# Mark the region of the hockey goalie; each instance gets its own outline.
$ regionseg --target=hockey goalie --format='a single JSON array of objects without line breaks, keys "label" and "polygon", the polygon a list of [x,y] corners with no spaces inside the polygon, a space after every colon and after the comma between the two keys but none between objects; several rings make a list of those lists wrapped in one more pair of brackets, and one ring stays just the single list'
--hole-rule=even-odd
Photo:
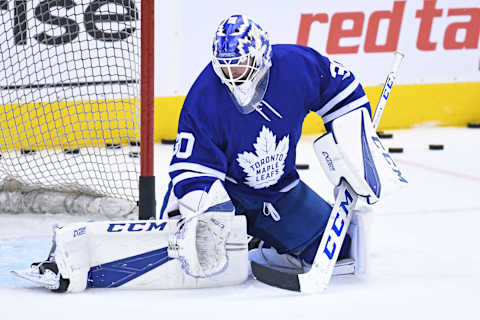
[{"label": "hockey goalie", "polygon": [[[325,182],[338,186],[344,181],[368,204],[375,203],[408,182],[378,139],[372,122],[370,104],[359,82],[348,68],[308,47],[288,44],[271,46],[267,32],[245,15],[233,15],[221,21],[216,30],[212,48],[212,60],[200,74],[187,95],[179,119],[177,139],[169,169],[170,183],[158,220],[84,223],[55,229],[54,243],[48,260],[16,273],[53,290],[76,292],[92,287],[153,288],[195,288],[237,284],[247,280],[249,259],[257,263],[295,274],[307,273],[312,266],[333,207],[300,179],[295,167],[297,146],[305,116],[312,111],[322,117],[328,132],[315,142],[315,150],[326,176]],[[334,274],[357,274],[365,271],[365,234],[361,217],[354,212],[343,245],[333,249],[339,252]],[[249,235],[261,240],[259,247],[247,253],[247,230]]]}]

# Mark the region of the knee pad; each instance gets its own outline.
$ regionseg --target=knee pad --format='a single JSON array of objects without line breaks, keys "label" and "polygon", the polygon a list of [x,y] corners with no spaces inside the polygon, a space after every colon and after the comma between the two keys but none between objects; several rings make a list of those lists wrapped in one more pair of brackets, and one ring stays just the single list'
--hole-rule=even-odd
[{"label": "knee pad", "polygon": [[265,242],[261,241],[258,247],[249,251],[249,260],[268,267],[287,273],[296,274],[300,274],[305,272],[310,269],[310,265],[303,260],[299,257],[288,253],[281,254],[273,247],[269,245],[265,244]]},{"label": "knee pad", "polygon": [[[334,271],[334,275],[355,274],[364,274],[366,271],[367,247],[367,240],[365,226],[365,217],[354,211],[347,233],[339,253],[339,256]],[[320,243],[321,237],[307,247],[299,256],[310,265],[313,261],[314,257]]]},{"label": "knee pad", "polygon": [[355,262],[355,274],[363,274],[366,272],[367,262],[367,244],[366,229],[365,216],[357,214],[354,210],[349,229],[348,227],[347,234],[351,237],[350,256]]}]

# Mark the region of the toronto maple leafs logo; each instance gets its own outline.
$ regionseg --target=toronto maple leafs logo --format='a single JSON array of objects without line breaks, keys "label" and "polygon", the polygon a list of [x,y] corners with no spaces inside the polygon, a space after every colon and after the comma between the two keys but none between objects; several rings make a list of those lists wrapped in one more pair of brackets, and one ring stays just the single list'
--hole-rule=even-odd
[{"label": "toronto maple leafs logo", "polygon": [[286,136],[276,145],[276,136],[267,127],[263,126],[256,141],[253,145],[255,149],[256,154],[249,152],[238,153],[237,161],[247,175],[246,180],[246,184],[253,188],[258,189],[264,188],[276,184],[284,172],[285,162],[289,147],[289,135]]}]

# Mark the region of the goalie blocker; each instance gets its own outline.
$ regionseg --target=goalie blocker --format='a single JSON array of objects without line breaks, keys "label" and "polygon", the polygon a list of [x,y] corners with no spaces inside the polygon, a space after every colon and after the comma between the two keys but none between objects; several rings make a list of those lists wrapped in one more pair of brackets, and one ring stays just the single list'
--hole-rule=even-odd
[{"label": "goalie blocker", "polygon": [[364,108],[359,108],[337,119],[332,122],[332,130],[319,138],[314,143],[314,150],[324,172],[332,184],[338,187],[343,177],[355,192],[370,204],[378,202],[380,198],[394,193],[407,184],[407,181],[394,161],[379,139],[372,124],[369,112]]}]

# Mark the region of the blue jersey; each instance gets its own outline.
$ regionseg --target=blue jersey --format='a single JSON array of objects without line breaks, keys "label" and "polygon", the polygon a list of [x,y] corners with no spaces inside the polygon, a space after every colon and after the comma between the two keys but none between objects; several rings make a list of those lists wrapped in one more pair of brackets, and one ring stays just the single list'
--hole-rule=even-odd
[{"label": "blue jersey", "polygon": [[190,90],[184,103],[179,120],[177,141],[169,170],[175,196],[179,199],[192,190],[204,190],[208,192],[210,184],[216,179],[221,179],[224,183],[226,190],[246,198],[261,200],[267,202],[274,202],[298,184],[299,176],[295,168],[296,156],[296,147],[300,137],[304,119],[309,112],[315,112],[323,118],[327,128],[329,122],[359,107],[366,107],[370,111],[369,102],[361,86],[352,73],[340,64],[331,60],[308,47],[287,44],[272,46],[272,65],[269,71],[268,85],[259,112],[241,113],[229,91],[214,72],[211,63],[202,71]]}]

